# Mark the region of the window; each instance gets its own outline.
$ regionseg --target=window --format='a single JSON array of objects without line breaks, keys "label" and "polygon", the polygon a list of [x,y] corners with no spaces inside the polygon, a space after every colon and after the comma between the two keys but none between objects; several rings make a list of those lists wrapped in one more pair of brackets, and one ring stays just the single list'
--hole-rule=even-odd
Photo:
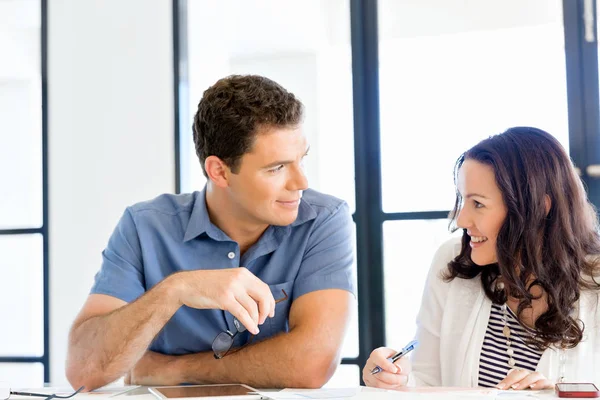
[{"label": "window", "polygon": [[[257,74],[269,77],[298,96],[305,106],[304,131],[312,148],[305,162],[306,172],[311,188],[345,199],[354,210],[354,175],[352,104],[352,83],[348,2],[343,0],[298,0],[282,2],[277,0],[258,1],[229,0],[215,3],[191,0],[180,4],[187,12],[179,17],[187,19],[180,27],[179,34],[188,43],[178,50],[186,57],[187,65],[183,70],[186,74],[179,84],[180,113],[185,113],[180,119],[181,191],[186,192],[202,189],[206,181],[195,153],[191,129],[191,123],[203,91],[219,79],[230,74]],[[343,349],[343,356],[348,358],[358,357],[358,318],[355,312]],[[356,367],[339,369],[337,375],[356,377]],[[225,32],[221,29],[225,24],[229,27]]]},{"label": "window", "polygon": [[49,380],[48,327],[48,303],[47,260],[48,227],[46,215],[46,174],[45,89],[42,78],[45,68],[45,61],[42,57],[45,38],[45,1],[33,0],[0,1],[0,52],[3,56],[0,65],[0,168],[3,172],[0,177],[0,290],[4,297],[12,301],[0,304],[0,317],[5,324],[0,342],[0,374],[14,386],[39,385]]},{"label": "window", "polygon": [[[379,32],[382,201],[385,221],[383,226],[386,344],[398,349],[411,339],[416,327],[414,323],[421,301],[421,294],[433,255],[438,247],[449,238],[448,222],[435,211],[447,214],[454,204],[455,196],[453,177],[454,163],[461,153],[483,139],[513,126],[523,125],[539,127],[555,135],[568,150],[569,144],[562,1],[538,1],[502,2],[487,0],[466,3],[456,0],[426,0],[415,2],[379,0]],[[424,213],[419,219],[413,219],[416,212]],[[410,280],[403,279],[410,272]]]},{"label": "window", "polygon": [[[180,20],[174,27],[179,38],[176,93],[181,103],[176,138],[180,151],[180,179],[182,191],[197,189],[204,183],[194,152],[189,125],[202,91],[220,77],[232,73],[259,73],[272,78],[299,95],[307,106],[307,134],[313,145],[308,162],[308,175],[311,186],[349,201],[356,221],[357,272],[359,288],[358,343],[352,330],[344,348],[343,364],[329,386],[349,386],[356,381],[372,349],[386,344],[398,348],[412,337],[424,282],[434,251],[449,237],[447,215],[454,203],[453,166],[460,154],[483,138],[515,125],[537,126],[555,135],[568,150],[581,172],[592,202],[600,206],[600,186],[587,167],[600,163],[597,41],[589,32],[596,33],[595,1],[577,0],[476,1],[442,0],[363,0],[259,1],[247,2],[231,0],[213,4],[196,0],[174,0]],[[214,36],[213,31],[225,25],[229,28]]]}]

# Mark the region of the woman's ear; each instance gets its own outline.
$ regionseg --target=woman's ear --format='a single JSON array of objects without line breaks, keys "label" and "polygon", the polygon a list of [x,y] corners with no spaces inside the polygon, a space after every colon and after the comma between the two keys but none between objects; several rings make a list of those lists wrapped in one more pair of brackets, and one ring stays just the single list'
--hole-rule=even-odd
[{"label": "woman's ear", "polygon": [[545,210],[546,216],[548,215],[552,205],[551,199],[550,199],[549,195],[546,194],[545,197]]}]

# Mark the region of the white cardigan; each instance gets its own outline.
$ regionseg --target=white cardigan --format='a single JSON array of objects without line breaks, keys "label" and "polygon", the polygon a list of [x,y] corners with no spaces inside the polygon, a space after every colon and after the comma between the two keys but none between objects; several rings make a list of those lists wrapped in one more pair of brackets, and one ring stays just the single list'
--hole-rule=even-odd
[{"label": "white cardigan", "polygon": [[[411,356],[413,371],[409,380],[409,385],[424,386],[445,386],[478,387],[479,362],[480,353],[491,310],[491,300],[486,297],[479,277],[468,279],[456,278],[448,284],[441,278],[441,274],[447,270],[448,263],[460,253],[460,238],[453,238],[440,247],[433,260],[424,290],[421,307],[417,319],[417,332],[416,337],[420,343]],[[600,385],[600,314],[598,305],[599,299],[598,291],[590,292],[582,292],[578,306],[578,316],[585,324],[584,339],[576,348],[565,351],[565,382],[593,382]],[[549,348],[543,353],[536,370],[555,383],[559,378],[559,357],[560,351],[554,348]]]}]

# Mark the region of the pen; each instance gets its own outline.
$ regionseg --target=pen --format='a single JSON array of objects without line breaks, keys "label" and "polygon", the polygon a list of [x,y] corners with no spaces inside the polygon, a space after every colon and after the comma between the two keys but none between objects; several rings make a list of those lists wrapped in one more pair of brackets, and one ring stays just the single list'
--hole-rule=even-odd
[{"label": "pen", "polygon": [[[414,340],[410,342],[403,348],[402,348],[398,353],[387,359],[393,363],[416,348],[418,344],[418,340]],[[377,366],[371,370],[371,374],[373,375],[378,373],[382,371],[383,370],[381,367]]]}]

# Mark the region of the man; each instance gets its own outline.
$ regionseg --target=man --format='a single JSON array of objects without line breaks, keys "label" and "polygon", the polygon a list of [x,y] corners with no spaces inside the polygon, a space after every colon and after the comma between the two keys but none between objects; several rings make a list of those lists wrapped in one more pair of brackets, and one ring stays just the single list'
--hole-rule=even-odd
[{"label": "man", "polygon": [[308,189],[302,163],[309,147],[302,131],[303,105],[293,95],[271,80],[258,76],[231,76],[220,80],[205,92],[199,104],[193,127],[196,151],[208,183],[202,192],[179,195],[163,195],[127,208],[103,253],[103,263],[89,297],[71,328],[66,372],[71,385],[92,390],[126,375],[126,383],[152,385],[175,385],[181,383],[244,383],[259,387],[320,387],[331,377],[339,362],[341,344],[348,324],[354,290],[351,269],[353,253],[352,224],[347,205],[341,200]]}]

